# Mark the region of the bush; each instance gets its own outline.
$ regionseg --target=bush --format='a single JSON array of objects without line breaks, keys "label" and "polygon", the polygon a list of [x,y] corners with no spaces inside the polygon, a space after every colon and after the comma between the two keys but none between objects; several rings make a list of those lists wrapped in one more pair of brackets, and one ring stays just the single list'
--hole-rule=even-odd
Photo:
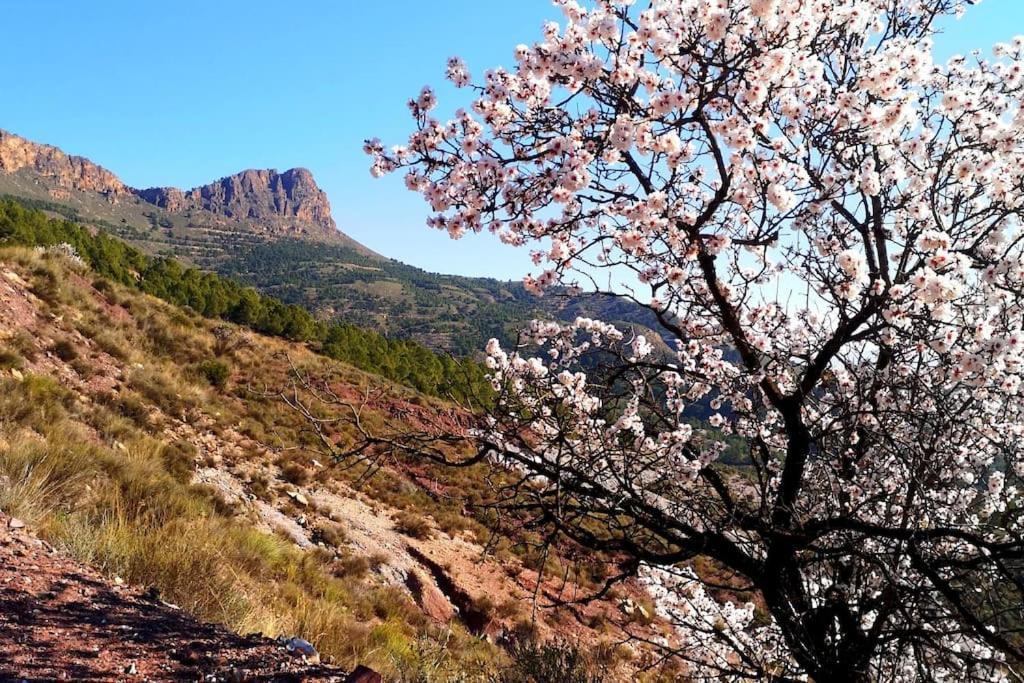
[{"label": "bush", "polygon": [[30,290],[36,297],[49,304],[56,304],[60,302],[63,297],[63,289],[59,277],[51,270],[47,268],[38,268],[33,271],[33,276]]},{"label": "bush", "polygon": [[122,361],[127,359],[129,354],[118,337],[109,331],[104,331],[98,333],[93,339],[99,349],[114,358]]},{"label": "bush", "polygon": [[12,349],[0,348],[0,368],[6,369],[9,368],[13,368],[17,369],[23,367],[23,361],[21,356],[17,352]]},{"label": "bush", "polygon": [[310,482],[312,478],[312,474],[309,468],[298,462],[293,460],[289,460],[280,464],[281,468],[281,476],[287,482],[299,486],[305,485]]},{"label": "bush", "polygon": [[272,499],[270,486],[270,482],[267,476],[263,474],[255,474],[249,479],[248,486],[250,492],[259,499],[268,502]]},{"label": "bush", "polygon": [[331,570],[334,576],[341,578],[347,578],[360,579],[364,578],[371,568],[371,563],[366,557],[362,556],[348,554],[344,554],[342,557],[331,564]]},{"label": "bush", "polygon": [[335,523],[323,522],[313,530],[312,539],[315,543],[320,543],[333,548],[337,548],[347,543],[347,537],[344,528],[340,525]]},{"label": "bush", "polygon": [[86,359],[80,358],[71,359],[70,365],[79,377],[83,379],[87,379],[91,377],[95,374],[95,368]]},{"label": "bush", "polygon": [[170,475],[178,482],[184,483],[190,480],[193,470],[197,450],[193,444],[186,441],[180,440],[165,444],[160,451],[160,455],[165,468]]},{"label": "bush", "polygon": [[58,341],[51,346],[49,350],[62,361],[66,362],[70,362],[78,358],[78,352],[74,345],[69,341],[65,339]]},{"label": "bush", "polygon": [[140,427],[150,427],[150,410],[138,394],[131,392],[123,392],[122,394],[111,398],[110,406],[117,414],[130,420]]},{"label": "bush", "polygon": [[422,539],[429,539],[432,535],[432,528],[430,523],[423,517],[416,513],[408,511],[401,511],[396,515],[395,522],[395,529],[399,532],[413,538]]},{"label": "bush", "polygon": [[506,647],[513,664],[502,673],[500,679],[501,683],[546,683],[550,681],[558,681],[564,683],[596,683],[603,679],[591,670],[591,665],[581,651],[572,643],[556,640],[540,643],[532,639],[515,639]]},{"label": "bush", "polygon": [[230,375],[230,368],[222,361],[210,359],[200,363],[197,369],[200,375],[214,387],[220,390],[224,388]]},{"label": "bush", "polygon": [[9,345],[26,360],[31,361],[35,361],[38,356],[38,348],[36,340],[27,330],[22,329],[17,331],[13,337],[9,340]]}]

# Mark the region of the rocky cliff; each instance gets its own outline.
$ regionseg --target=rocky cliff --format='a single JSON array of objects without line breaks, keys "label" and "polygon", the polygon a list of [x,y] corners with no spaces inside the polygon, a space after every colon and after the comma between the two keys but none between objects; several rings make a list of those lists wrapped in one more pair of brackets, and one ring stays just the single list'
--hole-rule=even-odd
[{"label": "rocky cliff", "polygon": [[294,168],[280,174],[275,170],[248,170],[184,192],[176,188],[153,188],[136,191],[146,201],[172,212],[199,209],[230,217],[244,219],[260,223],[284,218],[318,228],[327,234],[337,231],[326,194],[317,186],[310,171],[303,168]]},{"label": "rocky cliff", "polygon": [[18,174],[46,192],[51,200],[67,200],[73,192],[98,194],[115,203],[122,198],[137,198],[173,214],[204,211],[245,223],[251,231],[271,236],[291,236],[333,241],[343,239],[334,222],[326,194],[316,183],[311,172],[303,168],[295,168],[280,173],[275,170],[247,170],[190,190],[167,187],[137,189],[127,186],[115,174],[83,157],[69,155],[56,147],[31,141],[0,129],[0,174]]},{"label": "rocky cliff", "polygon": [[55,147],[30,141],[0,129],[0,172],[14,173],[24,169],[40,176],[54,186],[66,190],[79,190],[99,193],[109,197],[114,197],[131,194],[131,190],[113,173],[83,157],[70,155]]}]

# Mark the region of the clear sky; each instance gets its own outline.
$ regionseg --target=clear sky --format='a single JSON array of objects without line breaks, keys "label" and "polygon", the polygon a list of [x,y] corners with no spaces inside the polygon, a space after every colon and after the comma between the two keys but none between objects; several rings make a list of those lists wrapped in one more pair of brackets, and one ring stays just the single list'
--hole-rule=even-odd
[{"label": "clear sky", "polygon": [[[379,137],[387,144],[403,142],[411,124],[404,102],[425,84],[442,85],[445,59],[456,53],[465,58],[475,75],[500,64],[511,65],[514,45],[537,40],[543,20],[562,18],[547,0],[244,0],[130,1],[0,0],[4,36],[0,43],[0,128],[83,155],[109,168],[134,187],[165,185],[191,187],[248,168],[308,166],[329,196],[339,228],[380,253],[434,271],[517,279],[530,269],[526,252],[501,246],[491,235],[471,236],[457,242],[423,225],[429,208],[396,177],[372,180],[360,145],[366,137]],[[940,58],[1024,34],[1024,0],[986,0],[959,22],[950,23],[936,50]],[[453,90],[439,88],[442,105],[453,102]]]}]

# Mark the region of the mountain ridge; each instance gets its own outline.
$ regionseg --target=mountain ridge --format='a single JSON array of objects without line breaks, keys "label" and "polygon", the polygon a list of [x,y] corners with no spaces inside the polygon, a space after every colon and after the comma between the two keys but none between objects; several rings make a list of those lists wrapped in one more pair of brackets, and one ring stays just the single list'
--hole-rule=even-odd
[{"label": "mountain ridge", "polygon": [[320,227],[329,232],[338,231],[326,194],[316,183],[309,169],[297,167],[279,173],[276,169],[247,169],[206,184],[185,191],[174,187],[155,187],[134,191],[144,200],[175,213],[196,209],[200,209],[232,217],[240,214],[249,219],[261,219],[271,216],[291,217]]},{"label": "mountain ridge", "polygon": [[324,320],[346,322],[394,339],[410,339],[433,350],[464,356],[478,354],[490,337],[514,344],[518,328],[536,316],[571,321],[577,314],[655,330],[658,324],[651,313],[641,307],[602,297],[533,296],[518,282],[433,273],[378,254],[335,228],[327,199],[306,168],[283,171],[250,169],[189,190],[163,187],[138,190],[125,185],[113,173],[83,157],[69,156],[59,149],[0,131],[0,195],[112,234],[152,255],[166,257],[239,281],[277,299],[306,308]]},{"label": "mountain ridge", "polygon": [[55,201],[67,200],[73,192],[96,193],[112,204],[136,198],[174,214],[202,211],[232,219],[242,219],[273,235],[296,236],[317,241],[338,242],[340,237],[326,193],[319,187],[309,169],[298,167],[279,172],[275,169],[247,169],[187,190],[171,187],[134,188],[123,182],[115,173],[83,156],[68,154],[58,147],[33,141],[5,130],[0,130],[0,173],[13,174],[20,172],[34,174],[49,185],[48,194]]}]

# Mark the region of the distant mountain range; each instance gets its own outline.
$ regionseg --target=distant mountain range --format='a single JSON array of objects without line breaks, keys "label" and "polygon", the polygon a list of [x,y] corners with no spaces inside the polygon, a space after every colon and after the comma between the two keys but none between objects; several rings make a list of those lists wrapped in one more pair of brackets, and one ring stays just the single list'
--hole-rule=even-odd
[{"label": "distant mountain range", "polygon": [[607,298],[534,297],[520,283],[431,273],[379,255],[337,229],[327,196],[307,169],[247,170],[189,190],[170,187],[138,189],[127,186],[112,172],[84,157],[70,155],[57,148],[0,130],[0,196],[10,196],[47,211],[110,232],[152,254],[169,256],[240,280],[289,303],[303,304],[323,317],[340,319],[393,336],[412,338],[432,348],[461,354],[479,351],[490,336],[509,338],[516,327],[534,316],[569,318],[582,314],[652,328],[653,316],[644,309]]}]

